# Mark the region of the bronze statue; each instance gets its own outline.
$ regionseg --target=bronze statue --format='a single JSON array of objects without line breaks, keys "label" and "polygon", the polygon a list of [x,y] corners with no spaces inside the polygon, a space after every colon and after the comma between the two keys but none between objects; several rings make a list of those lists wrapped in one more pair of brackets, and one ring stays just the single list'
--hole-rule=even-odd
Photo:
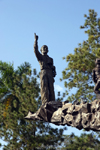
[{"label": "bronze statue", "polygon": [[97,94],[100,94],[100,89],[99,91],[100,87],[100,58],[97,58],[95,62],[96,66],[93,70],[92,73],[93,71],[92,77],[93,75],[93,80],[95,83],[96,84],[94,88],[94,92]]},{"label": "bronze statue", "polygon": [[44,44],[41,48],[41,54],[38,50],[38,45],[37,40],[38,42],[38,37],[35,33],[34,51],[34,52],[36,56],[38,61],[39,61],[41,72],[40,72],[41,88],[41,96],[42,104],[46,104],[44,103],[51,101],[55,101],[55,96],[53,82],[54,84],[54,78],[56,75],[55,65],[54,67],[53,64],[53,59],[47,55],[48,51],[48,47],[45,45]]}]

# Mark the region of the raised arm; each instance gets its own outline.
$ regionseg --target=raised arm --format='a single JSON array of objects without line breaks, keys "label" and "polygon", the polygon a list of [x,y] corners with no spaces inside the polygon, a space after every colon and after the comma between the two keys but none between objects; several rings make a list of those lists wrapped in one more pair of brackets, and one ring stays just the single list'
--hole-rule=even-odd
[{"label": "raised arm", "polygon": [[37,44],[38,40],[38,35],[37,37],[36,33],[34,33],[35,38],[34,45],[34,52],[38,60],[38,61],[42,60],[42,55],[38,50],[38,42]]}]

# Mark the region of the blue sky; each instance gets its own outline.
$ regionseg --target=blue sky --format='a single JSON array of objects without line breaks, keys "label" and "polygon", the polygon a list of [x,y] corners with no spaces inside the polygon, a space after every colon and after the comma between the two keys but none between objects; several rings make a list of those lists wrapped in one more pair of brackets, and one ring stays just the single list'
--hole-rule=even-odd
[{"label": "blue sky", "polygon": [[[78,0],[24,0],[0,0],[0,56],[0,60],[7,62],[9,62],[14,63],[14,67],[15,69],[20,65],[25,62],[25,61],[30,63],[32,67],[32,68],[36,68],[38,72],[40,71],[40,67],[38,62],[34,54],[33,48],[34,40],[34,33],[35,33],[39,36],[39,40],[38,42],[39,46],[39,50],[43,44],[48,45],[49,51],[48,55],[54,59],[54,65],[56,66],[57,74],[56,78],[55,79],[55,91],[59,90],[60,88],[63,92],[64,90],[64,83],[59,81],[59,78],[63,77],[61,72],[67,67],[66,61],[61,58],[65,56],[66,56],[70,53],[74,53],[74,47],[78,47],[78,43],[80,43],[87,39],[87,35],[85,35],[84,30],[80,30],[80,25],[83,25],[85,20],[84,15],[84,14],[88,14],[88,9],[93,9],[98,13],[98,17],[100,17],[100,1],[98,0],[84,0],[86,1]],[[68,128],[68,129],[65,134],[69,134],[73,131],[76,135],[78,135],[83,131],[80,131],[74,128]],[[74,90],[70,91],[74,93]]]}]

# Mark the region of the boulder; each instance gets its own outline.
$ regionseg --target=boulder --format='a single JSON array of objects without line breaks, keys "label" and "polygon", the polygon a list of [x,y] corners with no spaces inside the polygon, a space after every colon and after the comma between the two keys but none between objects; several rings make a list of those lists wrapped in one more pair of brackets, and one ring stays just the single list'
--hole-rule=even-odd
[{"label": "boulder", "polygon": [[25,119],[32,120],[38,120],[47,122],[52,123],[58,125],[66,125],[70,126],[75,127],[80,130],[83,129],[87,130],[87,131],[91,130],[96,131],[100,131],[100,99],[92,101],[94,102],[88,103],[84,102],[86,103],[81,102],[80,104],[74,103],[74,104],[67,102],[69,101],[64,102],[54,101],[46,102],[45,105],[41,105],[41,106],[37,112],[33,114],[30,111],[28,114],[25,118]]}]

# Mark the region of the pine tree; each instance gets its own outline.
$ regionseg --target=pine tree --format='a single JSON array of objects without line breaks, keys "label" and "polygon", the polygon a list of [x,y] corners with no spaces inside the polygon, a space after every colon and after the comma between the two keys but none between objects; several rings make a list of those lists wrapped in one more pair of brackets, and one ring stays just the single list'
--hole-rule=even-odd
[{"label": "pine tree", "polygon": [[72,88],[76,89],[76,93],[71,95],[72,96],[68,96],[68,100],[71,101],[77,100],[81,101],[81,99],[84,99],[88,101],[93,101],[96,97],[95,98],[95,94],[93,91],[94,83],[93,85],[92,74],[92,70],[95,66],[95,60],[100,57],[100,19],[98,18],[97,17],[97,13],[93,10],[90,9],[89,11],[89,15],[84,15],[85,19],[86,17],[84,25],[79,28],[84,29],[86,34],[87,34],[88,38],[85,42],[84,40],[83,43],[79,43],[79,45],[78,47],[74,49],[74,54],[70,54],[62,59],[66,59],[67,65],[66,69],[62,71],[62,79],[60,80],[64,80],[64,84],[67,89],[66,91],[66,95],[68,95],[71,88],[72,90]]},{"label": "pine tree", "polygon": [[65,136],[64,146],[60,149],[63,150],[100,150],[100,142],[97,136],[92,132],[93,133],[88,134],[82,133],[80,136],[80,137],[74,135],[74,133],[73,133],[70,135]]},{"label": "pine tree", "polygon": [[51,150],[49,149],[55,150],[58,145],[64,140],[63,135],[63,129],[53,129],[48,123],[37,121],[27,121],[23,118],[28,114],[29,110],[33,113],[37,111],[41,104],[40,95],[39,91],[40,91],[38,82],[37,81],[37,76],[39,76],[40,75],[36,75],[36,70],[34,70],[34,75],[32,75],[32,72],[30,64],[25,62],[23,65],[19,66],[17,70],[14,70],[14,68],[12,64],[10,64],[0,61],[0,113],[1,111],[0,120],[0,138],[7,142],[7,145],[4,145],[4,150],[37,150],[41,149],[45,150],[46,149]]}]

